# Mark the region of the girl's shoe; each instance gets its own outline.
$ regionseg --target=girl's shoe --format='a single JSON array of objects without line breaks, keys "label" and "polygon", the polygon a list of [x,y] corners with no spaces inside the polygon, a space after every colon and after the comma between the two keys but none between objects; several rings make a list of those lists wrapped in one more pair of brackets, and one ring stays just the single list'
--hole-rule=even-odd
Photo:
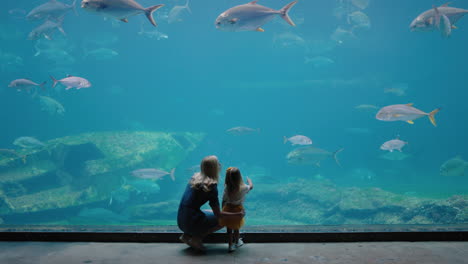
[{"label": "girl's shoe", "polygon": [[242,239],[243,238],[239,238],[235,246],[237,247],[235,248],[238,248],[244,245],[244,243]]},{"label": "girl's shoe", "polygon": [[229,253],[234,252],[236,250],[236,246],[234,244],[230,244],[232,245],[229,245],[228,250]]}]

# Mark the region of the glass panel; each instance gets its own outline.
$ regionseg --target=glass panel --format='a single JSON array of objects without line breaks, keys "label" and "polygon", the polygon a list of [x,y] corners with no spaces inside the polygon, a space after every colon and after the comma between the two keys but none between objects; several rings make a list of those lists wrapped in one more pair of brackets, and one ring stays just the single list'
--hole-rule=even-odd
[{"label": "glass panel", "polygon": [[[246,226],[267,225],[426,224],[443,225],[468,223],[468,138],[466,92],[467,75],[464,66],[467,37],[463,10],[439,6],[440,19],[427,1],[380,1],[368,0],[300,1],[292,7],[287,1],[267,1],[231,9],[216,20],[220,13],[241,3],[230,0],[202,2],[140,0],[141,6],[166,5],[154,11],[155,28],[143,13],[153,11],[130,5],[119,15],[89,0],[72,6],[72,1],[48,1],[9,0],[2,4],[6,13],[0,17],[0,78],[3,82],[0,99],[2,127],[0,141],[0,225],[176,225],[180,200],[191,177],[200,170],[199,165],[204,156],[216,155],[222,164],[217,188],[222,201],[227,167],[239,167],[244,182],[249,176],[255,187],[245,198]],[[250,17],[243,16],[243,8],[254,10]],[[265,15],[267,8],[283,11]],[[130,20],[126,24],[114,18]],[[457,2],[455,7],[468,8]],[[410,24],[421,13],[421,19]],[[210,209],[207,202],[202,209]]]}]

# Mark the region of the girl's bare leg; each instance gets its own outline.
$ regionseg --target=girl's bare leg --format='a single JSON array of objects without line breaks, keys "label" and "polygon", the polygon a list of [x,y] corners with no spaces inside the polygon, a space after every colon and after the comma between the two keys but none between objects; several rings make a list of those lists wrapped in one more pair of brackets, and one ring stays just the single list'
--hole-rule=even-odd
[{"label": "girl's bare leg", "polygon": [[230,249],[231,248],[233,243],[233,236],[232,229],[227,228],[228,240],[228,244]]},{"label": "girl's bare leg", "polygon": [[234,243],[237,244],[239,240],[240,234],[239,229],[233,231],[234,233]]}]

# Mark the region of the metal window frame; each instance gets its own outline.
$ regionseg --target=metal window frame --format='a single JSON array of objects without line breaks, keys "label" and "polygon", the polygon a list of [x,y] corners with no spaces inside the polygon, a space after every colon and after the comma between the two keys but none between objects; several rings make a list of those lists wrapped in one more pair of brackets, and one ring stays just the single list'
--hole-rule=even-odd
[{"label": "metal window frame", "polygon": [[[352,225],[330,226],[249,226],[241,230],[242,236],[245,242],[252,243],[307,242],[381,242],[404,241],[468,241],[468,223],[459,225]],[[157,243],[179,243],[180,230],[175,226],[10,226],[3,225],[0,229],[0,241],[36,241],[59,242],[118,242]],[[209,236],[204,240],[208,243],[221,243],[226,241],[226,236],[222,230]]]}]

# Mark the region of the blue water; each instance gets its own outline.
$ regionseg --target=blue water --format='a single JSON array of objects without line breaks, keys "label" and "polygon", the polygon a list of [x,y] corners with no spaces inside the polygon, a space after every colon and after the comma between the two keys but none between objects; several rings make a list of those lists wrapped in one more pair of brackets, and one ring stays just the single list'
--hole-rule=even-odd
[{"label": "blue water", "polygon": [[[262,193],[262,183],[283,185],[305,179],[327,179],[340,188],[355,187],[373,187],[399,194],[407,193],[433,199],[468,194],[468,175],[457,177],[441,177],[438,169],[446,161],[457,156],[468,158],[467,91],[466,44],[468,40],[468,20],[461,18],[449,39],[443,38],[439,32],[410,32],[409,24],[419,14],[442,1],[372,1],[363,12],[370,18],[371,28],[356,30],[354,38],[339,43],[329,38],[338,27],[351,28],[346,18],[336,18],[332,10],[345,1],[317,0],[300,2],[290,10],[290,15],[298,27],[291,27],[279,18],[264,25],[265,32],[223,32],[215,29],[214,22],[219,14],[229,8],[245,2],[229,0],[190,2],[191,13],[182,13],[182,21],[170,25],[164,15],[175,5],[184,5],[186,0],[168,1],[139,0],[144,7],[164,2],[165,7],[155,12],[158,31],[168,35],[167,39],[148,38],[137,32],[155,30],[143,15],[130,17],[128,23],[103,19],[100,15],[86,12],[77,6],[78,15],[68,12],[63,25],[67,37],[55,32],[51,43],[65,43],[62,49],[68,52],[75,62],[50,61],[46,56],[34,56],[36,41],[27,40],[27,34],[40,23],[13,16],[7,12],[13,9],[30,10],[45,1],[9,0],[4,3],[0,20],[1,51],[22,58],[23,64],[1,68],[0,119],[2,123],[0,148],[13,149],[12,141],[21,136],[32,136],[43,141],[87,132],[128,130],[133,131],[204,132],[207,136],[197,149],[178,165],[177,182],[162,181],[160,201],[179,199],[190,175],[184,169],[197,164],[205,155],[216,154],[225,168],[233,165],[246,170],[255,166],[267,171],[267,175],[256,179],[257,187],[253,192]],[[306,135],[314,141],[313,145],[332,152],[344,147],[339,156],[341,168],[331,159],[324,161],[319,168],[312,166],[295,166],[287,163],[286,154],[295,148],[282,142],[284,136],[290,137],[297,134]],[[426,112],[442,108],[436,116],[438,127],[433,127],[427,118],[417,119],[413,125],[402,122],[383,122],[375,119],[375,112],[358,111],[355,107],[362,104],[381,106],[414,103],[416,107]],[[51,96],[67,109],[63,117],[51,115],[41,110],[36,97],[7,87],[9,81],[25,77],[38,82],[47,81],[47,91],[38,94]],[[411,158],[401,161],[389,161],[379,157],[386,152],[379,149],[380,144],[397,136],[410,143],[402,150]],[[64,91],[63,86],[52,89],[49,75],[63,79],[68,74],[83,77],[93,83],[90,89]],[[83,56],[89,49],[108,48],[118,52],[118,56],[105,60]],[[260,133],[235,137],[225,131],[237,126],[260,128]],[[334,64],[318,67],[304,63],[305,57],[323,56],[332,59]],[[399,96],[383,91],[400,83],[407,84],[406,96]],[[277,37],[289,32],[304,40],[289,45]],[[289,2],[265,0],[258,3],[278,10]],[[372,171],[372,178],[352,173],[358,169]],[[327,51],[319,51],[311,44],[319,42],[329,46]],[[468,8],[468,1],[456,1],[456,7]],[[60,221],[69,217],[65,212]]]}]

